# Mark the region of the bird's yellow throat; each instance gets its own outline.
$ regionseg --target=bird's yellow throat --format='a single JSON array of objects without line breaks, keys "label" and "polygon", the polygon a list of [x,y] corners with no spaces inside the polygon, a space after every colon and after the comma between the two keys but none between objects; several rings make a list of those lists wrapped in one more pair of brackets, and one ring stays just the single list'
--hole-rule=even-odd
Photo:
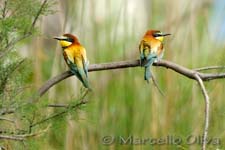
[{"label": "bird's yellow throat", "polygon": [[162,42],[163,42],[164,38],[163,36],[160,36],[155,38],[157,39]]},{"label": "bird's yellow throat", "polygon": [[60,43],[61,47],[67,47],[71,45],[73,43],[65,40],[60,40]]}]

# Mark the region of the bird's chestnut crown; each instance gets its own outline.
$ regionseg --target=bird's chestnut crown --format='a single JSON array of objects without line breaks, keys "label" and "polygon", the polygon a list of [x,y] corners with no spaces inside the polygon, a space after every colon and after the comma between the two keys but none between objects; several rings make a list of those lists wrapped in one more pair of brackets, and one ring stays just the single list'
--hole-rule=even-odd
[{"label": "bird's chestnut crown", "polygon": [[145,36],[149,37],[147,36],[150,36],[162,42],[164,40],[164,36],[167,36],[172,34],[166,33],[162,33],[161,31],[157,30],[148,30],[145,35]]}]

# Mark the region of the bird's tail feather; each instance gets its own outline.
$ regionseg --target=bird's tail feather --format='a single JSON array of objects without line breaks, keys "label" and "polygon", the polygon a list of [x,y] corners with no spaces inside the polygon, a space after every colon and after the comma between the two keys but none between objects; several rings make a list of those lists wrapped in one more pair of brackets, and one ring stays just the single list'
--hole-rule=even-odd
[{"label": "bird's tail feather", "polygon": [[80,77],[80,81],[83,83],[84,87],[89,88],[87,89],[91,89],[89,85],[89,83],[88,78],[83,69],[84,68],[78,68],[79,75]]},{"label": "bird's tail feather", "polygon": [[150,79],[152,75],[151,76],[150,66],[146,66],[148,67],[145,67],[144,78],[147,82],[148,83],[149,83],[149,79]]},{"label": "bird's tail feather", "polygon": [[150,54],[147,58],[147,63],[144,65],[145,69],[145,73],[144,78],[149,84],[149,80],[152,76],[150,68],[154,62],[157,58],[157,55],[153,54]]}]

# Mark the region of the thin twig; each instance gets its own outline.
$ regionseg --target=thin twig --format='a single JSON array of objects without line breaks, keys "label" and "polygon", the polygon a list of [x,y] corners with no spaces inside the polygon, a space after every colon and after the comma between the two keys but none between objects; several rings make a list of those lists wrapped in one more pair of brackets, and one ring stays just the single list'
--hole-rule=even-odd
[{"label": "thin twig", "polygon": [[156,78],[155,78],[153,73],[151,73],[152,75],[152,79],[151,77],[152,80],[154,85],[162,96],[165,96],[164,93],[160,88],[156,80]]},{"label": "thin twig", "polygon": [[1,120],[7,121],[11,123],[15,123],[15,121],[14,120],[3,117],[0,117],[0,121]]},{"label": "thin twig", "polygon": [[18,137],[6,135],[0,135],[0,139],[10,140],[19,141],[23,141],[25,139],[22,137]]},{"label": "thin twig", "polygon": [[78,103],[72,106],[69,106],[69,108],[72,108],[70,109],[68,109],[68,106],[66,109],[49,117],[46,118],[33,124],[30,126],[31,128],[44,123],[48,121],[61,116],[65,114],[71,110],[71,109],[76,109],[85,104],[89,101],[86,100],[84,99],[82,100]]},{"label": "thin twig", "polygon": [[34,19],[31,26],[30,31],[32,31],[38,19],[42,12],[42,11],[47,3],[48,0],[44,0],[44,1],[41,5],[41,6]]},{"label": "thin twig", "polygon": [[23,35],[23,36],[10,41],[2,51],[4,51],[0,53],[0,58],[4,56],[12,49],[15,44],[25,39],[31,35],[30,32],[29,34]]},{"label": "thin twig", "polygon": [[4,19],[6,17],[7,13],[6,6],[7,8],[7,0],[5,0],[4,5],[2,11],[2,19]]},{"label": "thin twig", "polygon": [[91,91],[87,90],[83,93],[85,94],[82,94],[80,98],[79,97],[80,101],[79,103],[74,105],[75,106],[68,104],[48,104],[47,107],[60,108],[76,108],[76,107],[81,105],[79,104],[86,104],[87,102],[87,100],[84,100],[87,95],[87,94]]},{"label": "thin twig", "polygon": [[203,82],[199,75],[197,74],[195,74],[196,79],[199,84],[200,87],[205,100],[205,119],[204,126],[203,139],[202,146],[202,150],[205,150],[206,149],[207,139],[208,132],[209,122],[209,114],[210,104],[209,97]]},{"label": "thin twig", "polygon": [[11,114],[15,112],[15,109],[13,108],[5,109],[4,107],[4,109],[0,111],[0,115],[4,115]]},{"label": "thin twig", "polygon": [[69,104],[51,104],[47,105],[47,107],[51,107],[60,108],[68,108],[69,106]]},{"label": "thin twig", "polygon": [[1,89],[5,89],[5,88],[7,84],[8,80],[15,70],[17,70],[17,68],[26,60],[24,59],[20,60],[19,63],[18,61],[16,65],[14,62],[13,67],[11,67],[10,72],[8,71],[6,71],[6,75],[5,73],[4,78],[2,78],[1,87]]},{"label": "thin twig", "polygon": [[205,67],[193,69],[196,71],[203,71],[210,70],[221,69],[225,69],[225,66],[208,66],[210,67]]},{"label": "thin twig", "polygon": [[41,131],[35,133],[29,134],[15,135],[9,135],[11,136],[7,135],[0,135],[0,139],[10,140],[19,141],[23,141],[28,138],[38,136],[48,131],[48,130],[50,126],[47,127],[47,128]]}]

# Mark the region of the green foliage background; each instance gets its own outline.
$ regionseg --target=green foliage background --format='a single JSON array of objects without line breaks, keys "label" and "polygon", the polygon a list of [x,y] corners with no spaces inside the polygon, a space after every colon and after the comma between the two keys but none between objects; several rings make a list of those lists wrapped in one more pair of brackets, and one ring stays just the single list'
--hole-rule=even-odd
[{"label": "green foliage background", "polygon": [[[56,4],[48,4],[42,14],[47,16],[40,19],[36,25],[38,29],[32,28],[32,37],[19,43],[6,55],[0,59],[1,65],[1,86],[7,79],[7,86],[14,87],[30,87],[24,89],[21,94],[14,96],[6,93],[6,89],[0,91],[2,108],[20,106],[16,111],[16,115],[8,115],[12,120],[16,118],[17,128],[22,129],[28,134],[29,125],[57,113],[61,112],[63,108],[47,108],[46,104],[60,103],[72,105],[78,103],[83,94],[81,85],[75,77],[68,78],[55,86],[35,105],[25,105],[30,95],[34,95],[37,88],[50,78],[62,72],[68,70],[62,57],[60,45],[51,38],[68,32],[77,35],[87,50],[87,54],[91,64],[123,60],[133,60],[139,58],[138,45],[140,40],[147,29],[158,29],[164,32],[173,33],[170,37],[166,38],[165,45],[166,51],[163,58],[189,68],[196,68],[204,66],[224,65],[224,44],[215,40],[210,34],[211,28],[210,23],[214,9],[214,1],[204,0],[179,1],[147,0],[133,1],[121,0],[101,0],[91,1],[67,0],[56,2]],[[201,136],[203,131],[204,117],[204,99],[196,82],[165,68],[153,67],[153,71],[165,96],[161,96],[153,84],[147,84],[143,79],[143,68],[138,67],[128,69],[93,72],[89,74],[91,84],[94,91],[85,97],[89,102],[76,111],[70,110],[64,115],[47,121],[32,128],[32,133],[43,132],[40,136],[30,138],[23,143],[12,141],[1,141],[1,145],[10,149],[64,149],[68,150],[81,149],[189,149],[200,149],[200,144],[187,145],[184,141],[181,145],[132,145],[121,145],[118,141],[120,136],[125,138],[131,136],[139,138],[165,138],[169,135],[176,137],[180,137],[184,140],[190,135]],[[15,10],[16,6],[23,4],[14,18],[1,19],[0,32],[1,52],[9,41],[24,35],[30,27],[35,15],[40,7],[42,1],[20,0],[16,1],[9,1],[9,9]],[[224,94],[224,84],[225,80],[221,79],[205,83],[211,99],[209,137],[218,138],[222,141],[220,145],[208,145],[208,149],[224,149],[225,136],[224,131],[225,127]],[[106,136],[113,136],[118,140],[110,145],[104,145],[102,139]],[[17,71],[13,72],[13,67],[26,57],[26,59]],[[8,123],[1,121],[2,130],[9,128]]]}]

